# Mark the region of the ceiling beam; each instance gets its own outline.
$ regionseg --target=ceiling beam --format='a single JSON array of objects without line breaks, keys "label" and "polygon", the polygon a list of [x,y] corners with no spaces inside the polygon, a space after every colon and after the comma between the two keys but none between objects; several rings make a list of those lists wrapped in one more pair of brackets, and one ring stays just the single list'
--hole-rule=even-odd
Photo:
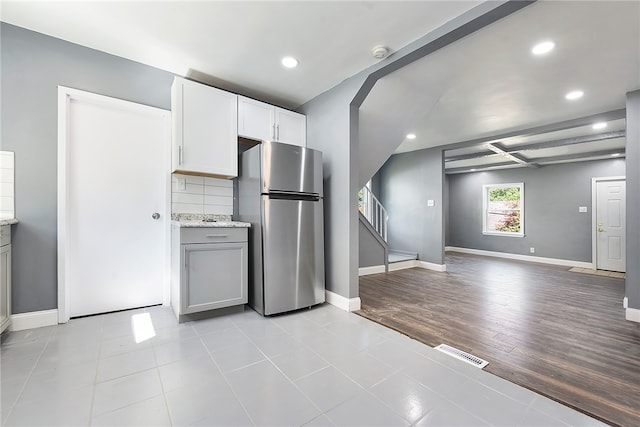
[{"label": "ceiling beam", "polygon": [[564,130],[589,125],[601,120],[606,122],[626,118],[626,108],[606,112],[563,121],[524,129],[507,132],[490,136],[449,144],[445,146],[446,150],[450,150],[460,148],[467,148],[481,145],[485,143],[518,136],[529,136]]},{"label": "ceiling beam", "polygon": [[554,162],[559,162],[575,160],[580,160],[592,158],[610,157],[614,154],[620,154],[619,158],[620,157],[624,157],[625,153],[624,149],[612,149],[608,150],[604,150],[582,153],[569,154],[565,155],[550,157],[544,157],[536,159],[536,161],[543,165],[547,163]]},{"label": "ceiling beam", "polygon": [[533,163],[528,159],[524,156],[519,154],[514,153],[510,153],[507,151],[505,146],[499,143],[495,143],[491,144],[487,144],[487,148],[499,155],[505,158],[522,165],[535,168],[540,166],[534,163]]},{"label": "ceiling beam", "polygon": [[[566,138],[556,140],[544,141],[523,145],[506,147],[505,151],[509,153],[515,153],[528,150],[536,150],[550,148],[601,141],[618,138],[625,137],[626,133],[624,130],[620,130],[597,134]],[[445,162],[459,161],[464,160],[477,159],[492,156],[496,154],[493,150],[485,150],[475,153],[457,156],[445,157]]]},{"label": "ceiling beam", "polygon": [[[529,159],[530,162],[535,162],[536,167],[540,167],[545,165],[548,163],[561,162],[582,161],[586,160],[606,157],[610,157],[614,154],[620,154],[620,156],[615,158],[625,158],[625,153],[624,149],[613,149],[611,150],[603,150],[595,152],[579,153],[568,155],[549,157],[545,157]],[[452,174],[474,172],[522,167],[528,167],[528,165],[519,163],[509,162],[502,162],[488,165],[478,166],[471,166],[455,168],[445,168],[445,174]]]},{"label": "ceiling beam", "polygon": [[478,172],[490,170],[503,169],[517,168],[526,167],[526,166],[519,164],[511,162],[503,162],[489,165],[472,167],[467,167],[453,168],[445,169],[445,174],[452,174],[474,172]]},{"label": "ceiling beam", "polygon": [[599,134],[582,136],[562,139],[529,144],[510,147],[508,147],[507,152],[511,153],[529,150],[536,150],[571,145],[580,144],[624,137],[626,133],[623,129],[619,131],[613,131]]}]

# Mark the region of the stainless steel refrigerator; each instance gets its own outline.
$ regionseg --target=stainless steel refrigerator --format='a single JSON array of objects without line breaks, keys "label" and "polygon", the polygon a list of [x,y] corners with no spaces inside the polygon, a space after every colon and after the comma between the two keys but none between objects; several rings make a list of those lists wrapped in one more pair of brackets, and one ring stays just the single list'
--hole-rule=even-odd
[{"label": "stainless steel refrigerator", "polygon": [[322,152],[316,150],[287,144],[272,142],[264,142],[241,154],[238,182],[237,219],[251,223],[249,243],[249,305],[263,315],[270,315],[312,306],[325,301],[324,248]]}]

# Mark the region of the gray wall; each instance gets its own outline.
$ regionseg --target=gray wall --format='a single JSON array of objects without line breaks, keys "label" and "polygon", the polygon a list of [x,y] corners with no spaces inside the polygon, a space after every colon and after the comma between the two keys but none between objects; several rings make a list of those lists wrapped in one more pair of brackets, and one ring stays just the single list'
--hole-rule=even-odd
[{"label": "gray wall", "polygon": [[362,85],[364,78],[356,76],[343,82],[331,90],[320,95],[302,106],[299,111],[307,116],[307,146],[323,152],[324,179],[325,231],[325,266],[326,288],[332,292],[348,298],[358,297],[358,247],[357,170],[357,120],[353,120],[354,111],[350,104],[357,91]]},{"label": "gray wall", "polygon": [[[435,148],[393,155],[383,166],[379,172],[381,184],[381,201],[387,210],[389,215],[388,230],[389,248],[404,251],[417,252],[419,260],[437,264],[444,264],[444,182],[442,149]],[[431,199],[436,203],[433,207],[428,207],[426,202]]]},{"label": "gray wall", "polygon": [[359,223],[359,267],[365,267],[385,265],[385,248],[380,242],[372,233],[368,227],[360,220]]},{"label": "gray wall", "polygon": [[165,109],[170,109],[170,87],[173,77],[170,73],[3,23],[0,26],[1,100],[2,105],[0,138],[2,150],[15,151],[15,173],[16,215],[20,223],[13,227],[13,285],[12,304],[13,314],[57,308],[57,86],[62,85]]},{"label": "gray wall", "polygon": [[640,90],[627,94],[626,145],[627,173],[626,187],[627,191],[627,263],[625,294],[628,298],[628,304],[630,308],[640,309],[640,166],[640,120]]},{"label": "gray wall", "polygon": [[[591,198],[591,177],[625,176],[625,159],[607,160],[544,166],[538,169],[523,168],[452,175],[448,175],[449,187],[449,234],[447,241],[450,246],[526,255],[530,255],[529,248],[534,247],[536,256],[584,262],[591,262],[592,257]],[[525,238],[482,235],[482,185],[487,184],[510,183],[524,182],[525,204]],[[588,206],[588,213],[578,213],[578,206]]]}]

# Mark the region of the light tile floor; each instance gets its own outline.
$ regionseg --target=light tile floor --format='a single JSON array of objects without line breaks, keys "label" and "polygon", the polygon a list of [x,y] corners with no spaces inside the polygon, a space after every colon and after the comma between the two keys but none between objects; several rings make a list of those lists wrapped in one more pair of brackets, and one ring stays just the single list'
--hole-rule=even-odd
[{"label": "light tile floor", "polygon": [[[241,313],[178,325],[169,308],[156,307],[73,320],[64,325],[3,334],[1,351],[1,425],[130,426],[198,425],[203,426],[299,425],[318,426],[439,426],[450,425],[479,426],[589,426],[602,424],[584,415],[462,362],[368,320],[328,305],[323,305],[312,309],[265,319],[249,309]],[[148,312],[155,329],[156,336],[136,345],[131,324],[132,315]]]}]

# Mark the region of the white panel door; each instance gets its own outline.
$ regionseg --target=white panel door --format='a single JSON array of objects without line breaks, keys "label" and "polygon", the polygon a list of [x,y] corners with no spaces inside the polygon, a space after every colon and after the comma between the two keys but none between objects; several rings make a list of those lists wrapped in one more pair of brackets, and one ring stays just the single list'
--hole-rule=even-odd
[{"label": "white panel door", "polygon": [[597,181],[596,194],[596,232],[597,258],[596,265],[597,269],[624,272],[626,267],[626,242],[625,238],[626,228],[626,190],[625,181]]},{"label": "white panel door", "polygon": [[70,97],[67,102],[67,129],[63,178],[66,195],[65,200],[58,202],[65,205],[61,234],[64,240],[63,257],[64,267],[63,272],[68,318],[163,303],[163,294],[166,290],[168,214],[167,197],[170,144],[170,115],[166,111],[105,97],[94,96],[88,99]]}]

